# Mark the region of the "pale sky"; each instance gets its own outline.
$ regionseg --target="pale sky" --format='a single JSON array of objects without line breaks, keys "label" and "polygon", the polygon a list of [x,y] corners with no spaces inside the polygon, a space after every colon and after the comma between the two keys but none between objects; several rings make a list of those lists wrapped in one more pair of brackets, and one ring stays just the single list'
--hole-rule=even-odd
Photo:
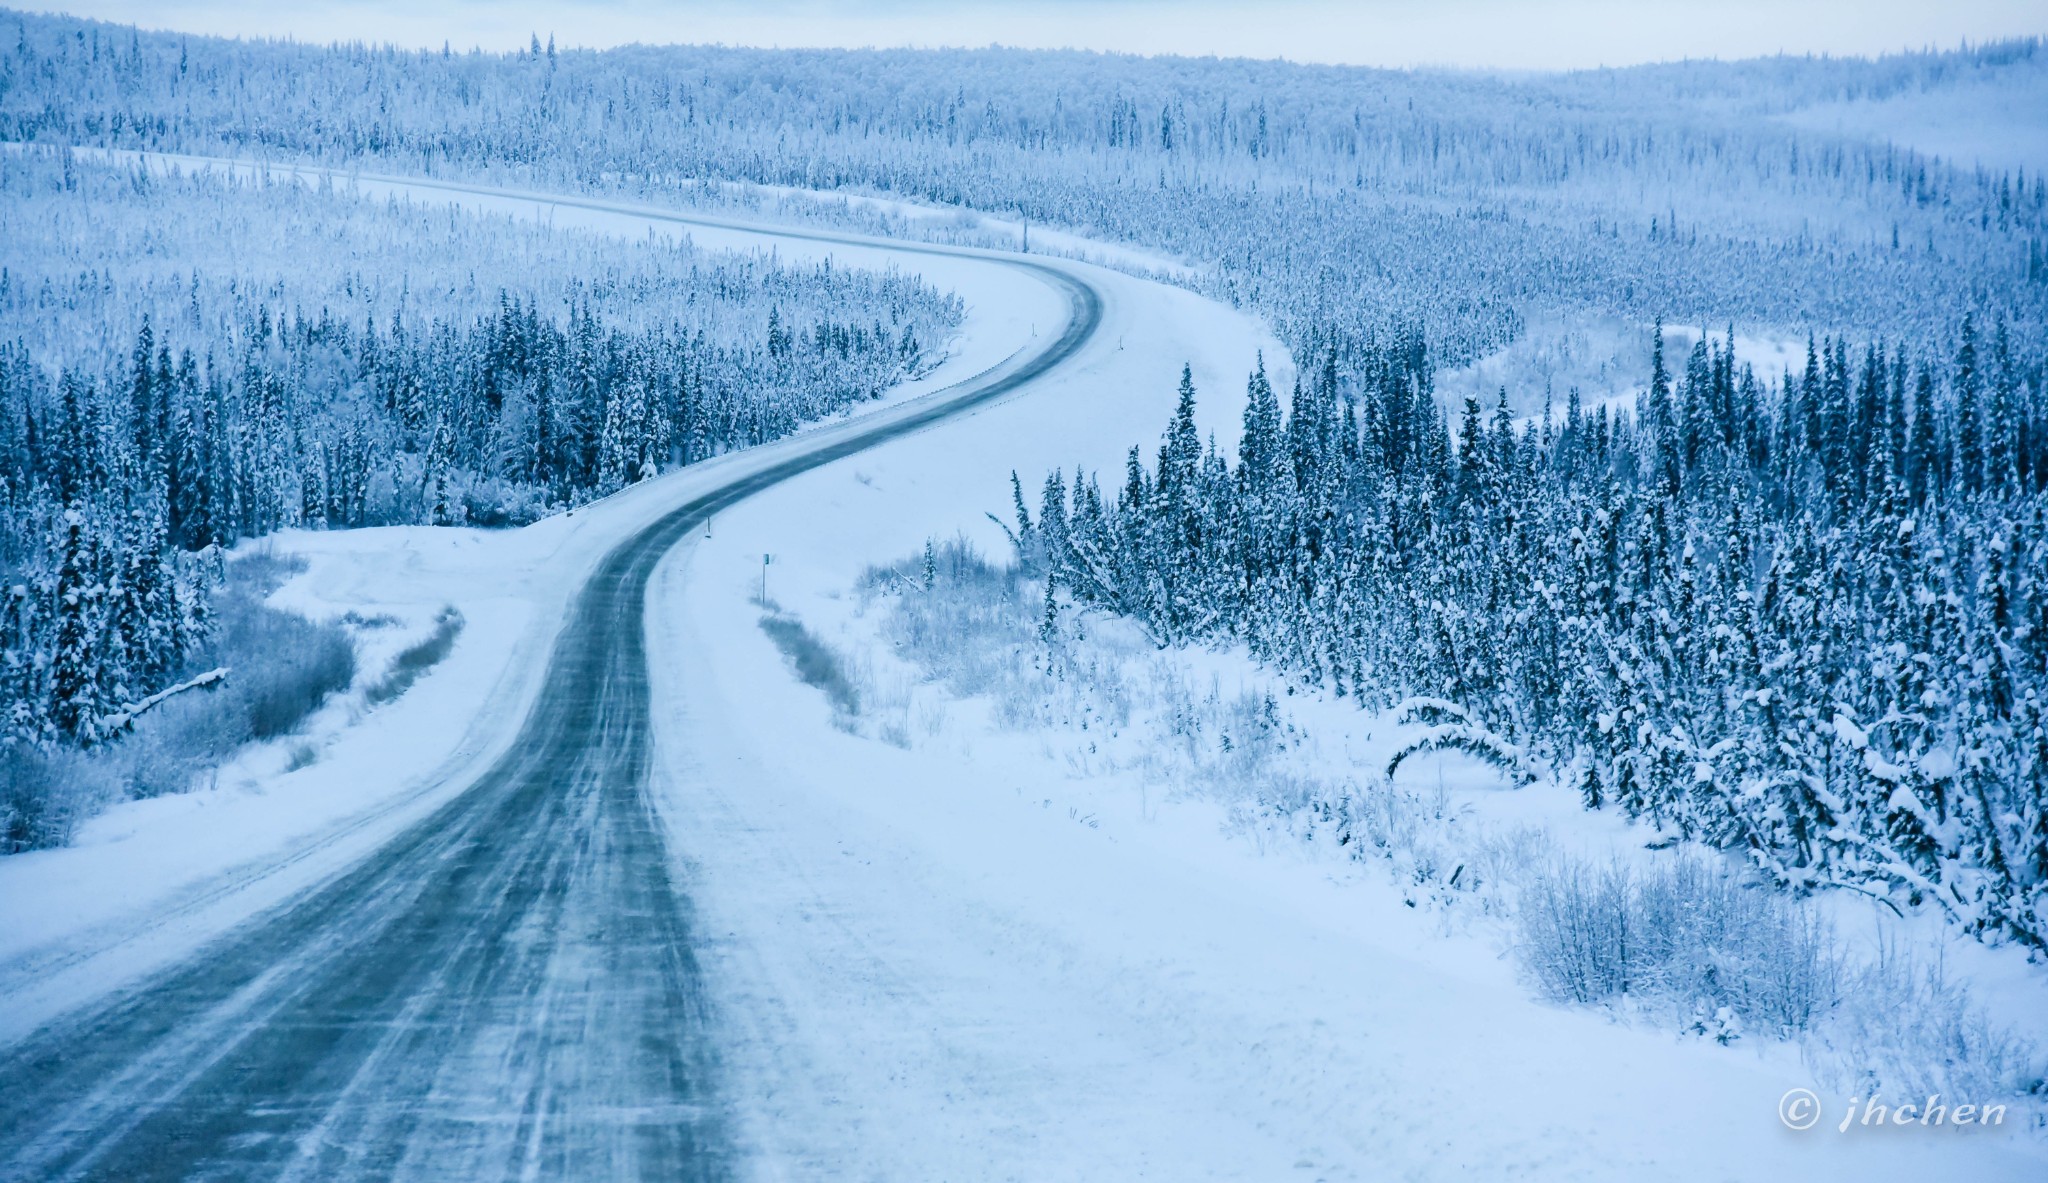
[{"label": "pale sky", "polygon": [[681,42],[768,46],[1009,46],[1285,58],[1297,61],[1392,66],[1427,65],[1522,69],[1623,65],[1688,57],[1749,57],[1781,52],[1865,55],[2048,32],[2048,0],[1349,0],[1275,0],[1267,3],[1179,0],[752,0],[158,0],[85,0],[47,5],[56,10],[147,27],[229,35],[288,36],[304,40],[359,39],[407,46],[506,49],[525,45],[533,32],[564,45],[605,47],[632,42]]}]

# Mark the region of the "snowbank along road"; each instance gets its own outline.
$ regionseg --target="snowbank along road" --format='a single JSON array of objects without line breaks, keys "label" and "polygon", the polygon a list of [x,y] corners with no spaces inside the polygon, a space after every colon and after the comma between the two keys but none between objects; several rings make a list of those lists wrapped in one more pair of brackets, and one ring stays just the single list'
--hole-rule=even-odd
[{"label": "snowbank along road", "polygon": [[[698,247],[774,248],[863,267],[900,263],[967,303],[953,357],[870,415],[716,458],[515,532],[403,527],[276,536],[310,565],[278,594],[306,610],[427,617],[451,602],[471,621],[453,654],[394,706],[339,725],[312,766],[224,778],[221,788],[111,809],[71,847],[0,860],[0,1178],[229,1178],[1274,1179],[2041,1179],[2039,1150],[2015,1139],[1788,1131],[1774,1106],[1810,1078],[1787,1046],[1745,1039],[1730,1048],[1535,1000],[1490,935],[1458,932],[1381,881],[1291,842],[1259,849],[1213,800],[1147,795],[1146,770],[1095,761],[1085,732],[995,726],[992,703],[956,698],[896,667],[858,573],[957,534],[999,556],[1010,471],[1119,474],[1126,449],[1169,421],[1183,361],[1191,361],[1201,433],[1232,443],[1247,373],[1262,361],[1284,391],[1295,367],[1267,326],[1192,292],[1090,267],[801,232],[777,237],[632,207],[356,176],[364,195],[450,203],[635,237],[685,222]],[[856,725],[790,672],[753,603],[768,550],[776,606],[840,655],[866,697]],[[1231,694],[1239,657],[1191,657],[1211,693]]]},{"label": "snowbank along road", "polygon": [[[687,901],[672,880],[662,825],[649,798],[651,755],[645,609],[649,577],[670,548],[715,512],[792,476],[1018,392],[1081,350],[1103,318],[1099,293],[1066,267],[908,244],[901,252],[950,255],[1023,271],[1055,290],[1067,305],[1064,327],[992,371],[793,445],[789,454],[676,504],[612,549],[574,600],[533,704],[509,750],[470,787],[353,868],[243,926],[176,968],[50,1025],[0,1055],[0,1173],[4,1178],[725,1178],[731,1171]],[[875,240],[791,230],[790,239],[872,246]],[[730,221],[669,215],[677,224],[744,228]],[[599,202],[549,198],[566,207],[625,210]],[[487,193],[470,187],[406,181],[404,185]]]}]

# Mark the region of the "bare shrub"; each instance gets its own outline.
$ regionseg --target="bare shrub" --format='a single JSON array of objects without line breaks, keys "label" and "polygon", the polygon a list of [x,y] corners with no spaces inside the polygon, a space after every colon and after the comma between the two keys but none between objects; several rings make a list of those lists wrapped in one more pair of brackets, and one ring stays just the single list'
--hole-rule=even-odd
[{"label": "bare shrub", "polygon": [[1936,1095],[1954,1098],[2032,1097],[2037,1115],[2048,1106],[2048,1059],[2025,1039],[1989,1020],[1963,983],[1950,979],[1941,960],[1911,956],[1892,940],[1881,940],[1874,955],[1847,975],[1840,1004],[1819,1020],[1802,1045],[1808,1064],[1822,1078],[1866,1097],[1884,1093],[1904,1100]]},{"label": "bare shrub", "polygon": [[78,826],[118,794],[117,784],[100,761],[95,761],[88,753],[70,749],[46,749],[21,741],[0,746],[0,855],[64,845],[70,841]]},{"label": "bare shrub", "polygon": [[1022,573],[1014,565],[992,566],[966,541],[958,539],[929,547],[930,569],[923,554],[866,571],[859,586],[865,595],[896,593],[883,630],[901,657],[924,670],[961,697],[997,691],[1015,672],[1024,643],[1035,642]]},{"label": "bare shrub", "polygon": [[231,670],[226,686],[202,699],[215,740],[206,750],[253,740],[266,740],[290,733],[330,695],[351,684],[356,670],[355,650],[345,630],[337,624],[316,622],[296,614],[269,607],[263,599],[297,567],[264,551],[237,561],[217,601],[217,639],[208,663]]},{"label": "bare shrub", "polygon": [[1748,1028],[1788,1036],[1805,1030],[1839,1001],[1846,966],[1831,930],[1810,905],[1747,882],[1694,856],[1681,855],[1653,868],[1638,871],[1617,860],[1599,866],[1565,856],[1529,870],[1520,898],[1515,946],[1523,965],[1544,995],[1561,1002],[1596,1004],[1627,998],[1684,1014],[1731,1012]]},{"label": "bare shrub", "polygon": [[268,659],[252,668],[245,665],[245,717],[249,737],[260,741],[291,733],[332,694],[346,688],[353,681],[356,665],[354,650],[348,639],[298,618],[284,617],[292,622],[272,621],[264,633],[279,639],[297,642],[301,647],[268,650]]},{"label": "bare shrub", "polygon": [[1563,859],[1525,888],[1520,902],[1518,954],[1541,991],[1555,1001],[1582,1004],[1600,1002],[1629,992],[1632,972],[1638,969],[1625,877],[1615,868],[1597,869],[1577,859]]}]

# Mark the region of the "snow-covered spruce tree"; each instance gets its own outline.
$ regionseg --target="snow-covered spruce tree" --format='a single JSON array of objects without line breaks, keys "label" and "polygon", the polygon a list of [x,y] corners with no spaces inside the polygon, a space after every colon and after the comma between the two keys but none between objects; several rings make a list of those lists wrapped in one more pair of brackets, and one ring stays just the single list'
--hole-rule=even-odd
[{"label": "snow-covered spruce tree", "polygon": [[[732,448],[758,443],[873,396],[932,362],[928,351],[959,319],[958,302],[900,276],[704,255],[673,244],[570,239],[534,225],[381,206],[297,185],[241,186],[214,177],[162,177],[33,154],[0,158],[0,220],[54,222],[58,233],[18,237],[0,284],[0,746],[102,747],[126,727],[124,709],[194,674],[208,637],[218,549],[285,527],[336,528],[374,524],[513,525]],[[168,250],[165,227],[201,226],[245,252],[225,260],[210,236]],[[42,829],[3,822],[0,847],[49,839]],[[491,268],[520,288],[480,289]]]},{"label": "snow-covered spruce tree", "polygon": [[[1152,471],[1131,456],[1119,494],[1105,504],[1093,477],[1047,478],[1035,531],[1051,577],[1075,599],[1137,618],[1161,643],[1233,642],[1311,682],[1424,724],[1422,744],[1468,749],[1520,774],[1548,765],[1593,808],[1618,808],[1647,824],[1739,852],[1786,885],[1847,884],[1936,908],[1982,936],[2048,946],[2048,732],[2048,576],[2048,370],[1994,328],[1989,378],[1981,332],[1966,321],[1947,360],[1831,339],[1814,342],[1804,375],[1765,380],[1704,334],[1680,370],[1666,370],[1660,345],[1633,413],[1588,415],[1573,396],[1561,422],[1519,423],[1498,399],[1491,415],[1468,399],[1455,435],[1430,398],[1427,355],[1404,338],[1343,360],[1327,355],[1283,416],[1262,370],[1252,375],[1237,458],[1192,450],[1193,387],[1187,378]],[[1956,441],[1969,432],[1980,461],[1967,463]]]}]

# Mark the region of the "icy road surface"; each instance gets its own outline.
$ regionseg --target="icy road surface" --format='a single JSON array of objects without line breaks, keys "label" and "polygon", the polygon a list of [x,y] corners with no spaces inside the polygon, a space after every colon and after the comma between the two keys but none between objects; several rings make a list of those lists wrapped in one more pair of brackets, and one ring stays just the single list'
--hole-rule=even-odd
[{"label": "icy road surface", "polygon": [[[259,919],[175,970],[14,1046],[0,1065],[0,1175],[10,1179],[395,1178],[707,1179],[731,1174],[687,902],[677,891],[648,783],[652,767],[645,615],[649,576],[666,552],[718,510],[796,474],[1014,393],[1074,355],[1096,331],[1102,312],[1096,291],[1061,267],[983,256],[981,266],[1020,269],[1057,290],[1068,312],[1012,363],[847,427],[806,437],[771,465],[744,472],[662,514],[609,553],[576,597],[529,715],[509,749],[476,783],[345,874]],[[795,240],[855,243],[830,234],[793,233]]]}]

